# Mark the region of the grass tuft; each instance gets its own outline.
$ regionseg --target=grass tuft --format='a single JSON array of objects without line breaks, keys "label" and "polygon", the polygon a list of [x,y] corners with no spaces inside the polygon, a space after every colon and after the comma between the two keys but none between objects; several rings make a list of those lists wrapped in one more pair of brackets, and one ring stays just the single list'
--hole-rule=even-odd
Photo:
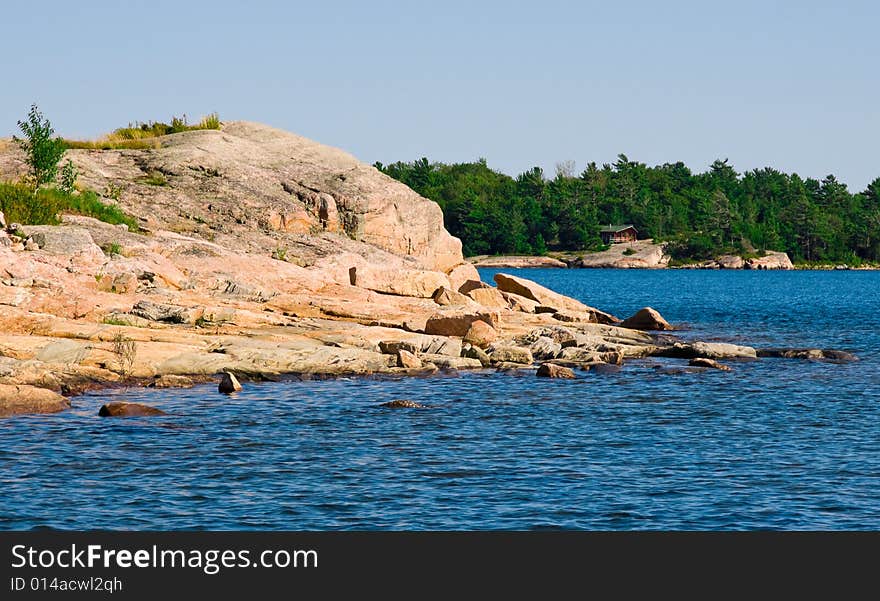
[{"label": "grass tuft", "polygon": [[149,121],[144,123],[136,122],[126,127],[116,129],[111,133],[97,140],[92,141],[84,140],[63,140],[67,147],[73,149],[94,149],[98,150],[127,149],[141,150],[150,149],[157,149],[161,147],[161,143],[157,138],[167,135],[195,130],[220,129],[221,125],[219,116],[216,112],[203,117],[198,123],[189,125],[185,115],[181,117],[173,116],[170,123]]}]

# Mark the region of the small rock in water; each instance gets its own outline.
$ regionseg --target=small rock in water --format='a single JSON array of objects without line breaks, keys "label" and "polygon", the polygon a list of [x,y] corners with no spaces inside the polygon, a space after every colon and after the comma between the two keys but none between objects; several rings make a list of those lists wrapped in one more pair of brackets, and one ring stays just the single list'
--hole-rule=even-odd
[{"label": "small rock in water", "polygon": [[674,328],[663,318],[661,314],[651,307],[646,307],[641,309],[636,313],[619,324],[620,327],[631,329],[646,330],[673,330]]},{"label": "small rock in water", "polygon": [[566,367],[549,363],[543,363],[538,369],[536,375],[540,377],[568,379],[574,379],[575,375],[572,369]]},{"label": "small rock in water", "polygon": [[724,371],[731,371],[730,367],[712,359],[704,358],[700,357],[689,360],[689,366],[702,367],[716,369]]},{"label": "small rock in water", "polygon": [[221,393],[228,394],[242,390],[242,386],[231,372],[224,372],[224,373],[218,387],[218,391]]},{"label": "small rock in water", "polygon": [[395,400],[383,403],[379,406],[387,408],[410,408],[417,409],[426,408],[425,406],[416,402],[409,400],[403,399]]},{"label": "small rock in water", "polygon": [[160,409],[139,403],[123,402],[111,402],[102,406],[99,411],[99,416],[104,417],[121,417],[150,416],[165,415],[166,413]]}]

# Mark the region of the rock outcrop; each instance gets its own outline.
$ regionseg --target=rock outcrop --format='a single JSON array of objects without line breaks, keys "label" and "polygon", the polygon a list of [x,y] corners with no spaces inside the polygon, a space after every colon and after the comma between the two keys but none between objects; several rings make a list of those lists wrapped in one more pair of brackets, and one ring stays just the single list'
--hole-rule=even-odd
[{"label": "rock outcrop", "polygon": [[614,244],[608,250],[573,256],[564,257],[565,261],[572,267],[596,268],[641,269],[649,269],[664,268],[669,264],[670,258],[665,252],[666,248],[665,244],[654,244],[652,240],[648,239],[622,244]]},{"label": "rock outcrop", "polygon": [[747,259],[742,267],[745,269],[768,270],[792,270],[794,267],[790,259],[785,252],[767,251],[764,257],[760,257]]},{"label": "rock outcrop", "polygon": [[[222,378],[217,390],[231,393],[240,388],[236,377],[271,379],[281,375],[408,374],[491,366],[521,370],[545,360],[566,368],[611,369],[629,359],[650,356],[755,358],[754,348],[680,341],[669,336],[618,327],[616,317],[523,278],[498,273],[496,288],[480,281],[476,268],[462,259],[459,242],[445,231],[438,206],[345,153],[271,128],[249,123],[229,123],[220,130],[186,132],[157,139],[157,148],[142,150],[75,150],[68,153],[80,173],[79,185],[99,192],[137,220],[138,232],[77,215],[62,215],[60,226],[14,226],[15,233],[0,232],[0,415],[64,410],[70,405],[66,397],[111,384],[169,387]],[[21,151],[12,146],[0,149],[0,173],[12,179],[27,172]],[[150,185],[154,173],[161,173],[163,185]]]}]

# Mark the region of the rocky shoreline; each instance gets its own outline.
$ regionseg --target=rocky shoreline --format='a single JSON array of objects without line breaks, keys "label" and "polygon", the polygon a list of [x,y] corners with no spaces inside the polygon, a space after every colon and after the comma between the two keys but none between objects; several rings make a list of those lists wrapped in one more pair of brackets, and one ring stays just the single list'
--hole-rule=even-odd
[{"label": "rocky shoreline", "polygon": [[[715,359],[756,360],[760,353],[753,348],[717,343],[685,342],[664,331],[673,327],[648,308],[625,321],[517,276],[497,274],[494,287],[480,281],[476,268],[462,258],[460,242],[444,231],[438,206],[343,152],[263,125],[231,122],[218,131],[196,131],[166,136],[155,150],[71,150],[84,187],[105,191],[142,225],[137,232],[75,215],[64,215],[61,226],[11,226],[0,234],[0,416],[63,411],[70,406],[69,396],[105,386],[183,387],[206,381],[273,379],[286,375],[430,374],[440,370],[541,368],[541,377],[570,377],[568,370],[611,368],[636,357],[665,356],[700,362],[697,367],[712,370]],[[25,171],[22,158],[14,147],[0,151],[1,177],[13,179]],[[781,356],[842,361],[853,357],[810,349],[780,350]],[[146,410],[122,406],[106,408],[106,416],[152,414]],[[165,185],[150,184],[144,176],[162,172]]]},{"label": "rocky shoreline", "polygon": [[627,243],[616,244],[604,251],[577,253],[556,252],[549,256],[480,256],[467,258],[474,266],[488,268],[534,268],[543,267],[576,268],[656,269],[741,269],[764,270],[790,270],[795,268],[787,254],[782,252],[768,251],[763,256],[744,258],[734,255],[723,255],[713,260],[681,265],[671,265],[671,258],[666,252],[666,245],[648,239]]}]

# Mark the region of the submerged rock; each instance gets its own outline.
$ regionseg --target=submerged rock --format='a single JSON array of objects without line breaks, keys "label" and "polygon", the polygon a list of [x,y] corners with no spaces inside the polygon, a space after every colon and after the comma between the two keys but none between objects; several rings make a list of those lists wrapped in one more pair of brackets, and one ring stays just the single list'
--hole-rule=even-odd
[{"label": "submerged rock", "polygon": [[703,357],[697,357],[689,361],[690,366],[698,367],[702,367],[716,369],[724,371],[731,371],[731,368],[729,366],[722,364],[715,360]]},{"label": "submerged rock", "polygon": [[419,409],[426,408],[426,406],[411,400],[402,399],[398,399],[380,404],[380,407],[397,409],[398,408],[402,408]]},{"label": "submerged rock", "polygon": [[757,357],[826,360],[840,362],[850,362],[859,360],[857,356],[851,353],[844,351],[829,349],[776,348],[757,349]]},{"label": "submerged rock", "polygon": [[242,390],[242,386],[232,372],[224,372],[218,387],[218,392],[225,394],[230,394]]},{"label": "submerged rock", "polygon": [[659,312],[649,306],[641,309],[633,315],[619,324],[620,327],[632,329],[645,330],[674,330],[673,326],[666,321]]},{"label": "submerged rock", "polygon": [[537,370],[536,376],[541,377],[568,379],[575,379],[575,374],[570,368],[550,363],[544,363]]},{"label": "submerged rock", "polygon": [[167,415],[164,411],[154,407],[139,403],[127,402],[111,402],[102,406],[99,411],[99,416],[104,417],[127,417]]}]

